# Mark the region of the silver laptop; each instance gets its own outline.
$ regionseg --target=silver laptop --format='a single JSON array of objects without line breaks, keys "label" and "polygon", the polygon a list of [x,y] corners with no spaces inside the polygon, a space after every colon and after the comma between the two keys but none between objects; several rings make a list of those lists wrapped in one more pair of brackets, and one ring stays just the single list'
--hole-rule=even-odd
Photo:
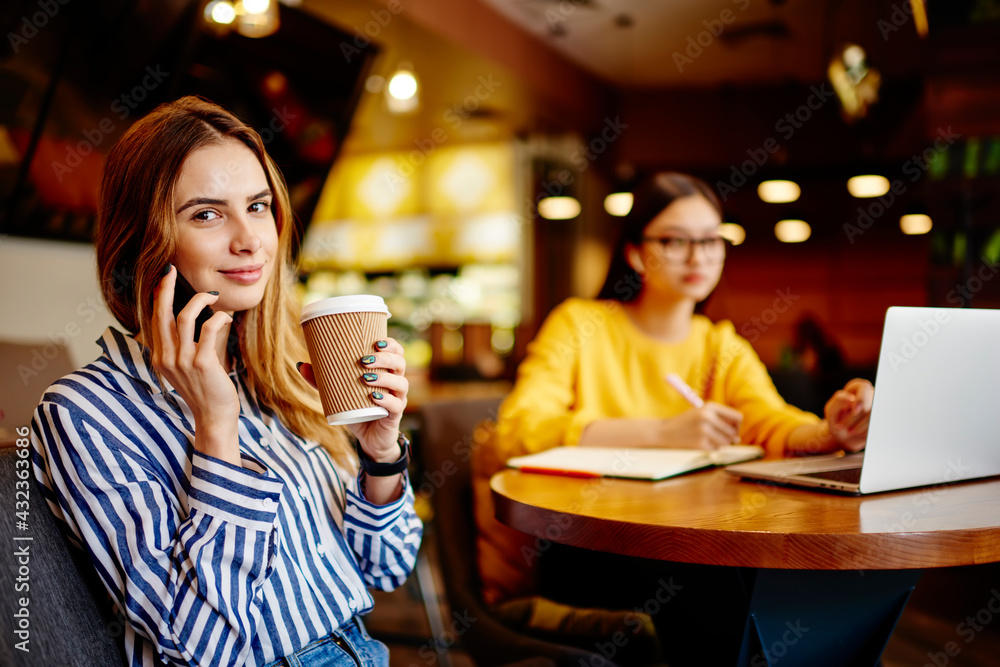
[{"label": "silver laptop", "polygon": [[1000,310],[939,308],[891,307],[887,311],[880,351],[868,437],[864,453],[845,456],[823,456],[740,464],[727,467],[727,472],[741,477],[793,485],[865,494],[1000,475]]}]

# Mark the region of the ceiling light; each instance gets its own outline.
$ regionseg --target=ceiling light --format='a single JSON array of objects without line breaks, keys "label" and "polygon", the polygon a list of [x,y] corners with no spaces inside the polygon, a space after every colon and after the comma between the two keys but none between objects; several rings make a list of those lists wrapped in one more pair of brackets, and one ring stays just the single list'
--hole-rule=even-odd
[{"label": "ceiling light", "polygon": [[719,235],[727,240],[735,246],[744,243],[746,236],[746,231],[742,226],[736,223],[725,222],[720,225],[718,231]]},{"label": "ceiling light", "polygon": [[629,192],[616,192],[608,195],[604,201],[604,208],[610,215],[620,217],[627,216],[633,206],[633,194]]},{"label": "ceiling light", "polygon": [[236,17],[235,21],[237,30],[241,35],[251,38],[259,38],[266,37],[276,32],[279,26],[279,20],[277,3],[269,0],[238,0],[235,6]]},{"label": "ceiling light", "polygon": [[411,72],[401,70],[394,74],[389,83],[388,90],[390,95],[398,100],[408,100],[415,96],[417,91],[418,85],[416,80]]},{"label": "ceiling light", "polygon": [[580,214],[581,210],[581,206],[579,201],[573,197],[546,197],[538,202],[538,213],[543,218],[551,220],[562,220],[574,218]]},{"label": "ceiling light", "polygon": [[785,180],[769,180],[760,183],[758,187],[758,194],[762,201],[769,203],[787,203],[796,201],[800,196],[801,190],[798,184],[793,181]]},{"label": "ceiling light", "polygon": [[402,63],[390,78],[385,88],[386,102],[390,111],[396,113],[405,113],[415,110],[419,105],[419,84],[411,65]]},{"label": "ceiling light", "polygon": [[932,227],[932,219],[927,214],[907,214],[900,217],[900,227],[903,233],[909,235],[918,235],[928,233]]},{"label": "ceiling light", "polygon": [[774,231],[776,238],[783,243],[796,243],[806,241],[811,235],[811,228],[809,224],[803,220],[791,219],[779,221],[775,226]]},{"label": "ceiling light", "polygon": [[847,189],[852,196],[859,198],[864,198],[879,197],[887,193],[890,188],[889,180],[883,176],[879,175],[859,175],[849,179],[847,183]]},{"label": "ceiling light", "polygon": [[221,25],[228,25],[232,23],[236,17],[236,11],[232,3],[228,0],[214,0],[206,5],[204,14],[207,21],[212,21]]}]

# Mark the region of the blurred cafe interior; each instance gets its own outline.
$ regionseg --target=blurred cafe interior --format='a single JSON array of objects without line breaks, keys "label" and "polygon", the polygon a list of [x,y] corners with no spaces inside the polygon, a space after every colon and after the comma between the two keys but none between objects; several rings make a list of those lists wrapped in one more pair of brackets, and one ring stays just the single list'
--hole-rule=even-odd
[{"label": "blurred cafe interior", "polygon": [[[91,238],[97,214],[97,189],[104,157],[129,124],[164,101],[195,93],[220,103],[256,129],[287,179],[301,237],[296,257],[302,304],[337,294],[378,294],[388,303],[390,335],[404,343],[411,385],[409,427],[419,434],[421,406],[456,397],[499,397],[508,392],[526,348],[549,310],[570,296],[594,297],[604,278],[617,228],[638,179],[659,169],[692,173],[712,185],[723,201],[729,250],[724,278],[702,309],[712,319],[729,319],[754,346],[787,401],[820,413],[829,389],[850,377],[874,378],[885,309],[892,305],[1000,308],[1000,89],[1000,2],[993,0],[12,0],[0,7],[4,51],[0,63],[0,337],[3,380],[0,428],[23,426],[45,385],[100,354],[95,342],[112,319],[99,298]],[[885,665],[920,664],[980,602],[977,595],[1000,580],[996,567],[956,572],[919,590],[885,656]],[[444,581],[431,558],[431,575],[378,599],[369,629],[388,638],[400,665],[421,659],[472,665],[458,640],[441,641],[429,616],[428,591],[444,600]],[[950,664],[995,664],[980,657],[1000,645],[1000,620]]]}]

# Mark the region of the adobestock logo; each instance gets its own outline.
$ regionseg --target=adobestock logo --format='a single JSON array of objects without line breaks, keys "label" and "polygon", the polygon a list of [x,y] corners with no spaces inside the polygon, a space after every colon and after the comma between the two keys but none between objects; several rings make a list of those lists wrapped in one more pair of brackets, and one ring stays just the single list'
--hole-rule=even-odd
[{"label": "adobestock logo", "polygon": [[[706,19],[701,22],[705,29],[693,36],[688,36],[686,46],[683,52],[674,51],[672,57],[678,72],[683,73],[684,67],[691,64],[704,53],[705,49],[711,46],[723,32],[727,26],[735,21],[736,15],[731,8],[722,9],[717,19]],[[737,4],[740,11],[746,10],[750,4],[750,0],[732,0],[733,4]]]},{"label": "adobestock logo", "polygon": [[[416,148],[400,158],[394,158],[395,169],[384,173],[383,178],[390,189],[394,192],[441,146],[450,140],[450,135],[442,126],[433,129],[428,137],[412,141]],[[478,76],[475,87],[470,94],[465,97],[461,104],[455,104],[444,112],[442,118],[456,132],[467,118],[504,83],[491,74]]]},{"label": "adobestock logo", "polygon": [[913,15],[913,8],[911,2],[904,0],[903,1],[893,5],[890,15],[888,20],[884,19],[879,19],[876,24],[884,41],[888,41],[891,35],[898,31],[912,19]]},{"label": "adobestock logo", "polygon": [[[116,131],[117,123],[109,116],[102,118],[93,128],[82,130],[83,139],[74,145],[67,145],[63,162],[55,161],[50,165],[57,180],[61,183],[65,176],[83,163],[83,158],[91,154]],[[126,120],[150,94],[169,76],[170,72],[163,71],[160,64],[145,67],[143,78],[139,83],[113,100],[108,109],[120,120]]]},{"label": "adobestock logo", "polygon": [[777,640],[767,647],[763,647],[761,651],[753,656],[750,662],[751,667],[770,667],[778,663],[789,651],[789,647],[796,645],[803,636],[809,632],[810,628],[802,625],[801,620],[797,619],[794,623],[786,621],[785,625],[786,629],[779,640]]},{"label": "adobestock logo", "polygon": [[783,314],[789,310],[793,303],[799,299],[800,295],[793,295],[790,288],[785,288],[783,292],[780,288],[775,290],[776,297],[773,301],[771,307],[764,309],[759,316],[752,317],[740,327],[740,335],[750,343],[755,343],[778,319],[779,315]]},{"label": "adobestock logo", "polygon": [[906,365],[918,354],[921,349],[925,348],[941,329],[941,326],[951,320],[951,315],[946,311],[937,311],[932,319],[925,319],[918,322],[920,330],[914,332],[910,335],[901,337],[897,351],[890,351],[888,358],[893,371],[897,371],[901,366]]},{"label": "adobestock logo", "polygon": [[[728,197],[735,193],[769,161],[771,157],[781,149],[781,145],[775,137],[771,136],[766,139],[759,148],[749,148],[745,151],[749,159],[732,165],[728,180],[716,182],[715,187],[719,198],[724,202],[728,201]],[[790,140],[829,100],[835,98],[835,92],[825,83],[818,86],[814,85],[810,87],[810,92],[805,102],[778,119],[774,125],[774,130],[786,141]]]},{"label": "adobestock logo", "polygon": [[[908,191],[908,185],[901,180],[897,179],[891,182],[890,191],[864,206],[858,206],[856,222],[845,222],[842,227],[851,244],[873,226],[877,220],[889,210],[896,200]],[[919,154],[915,154],[901,166],[901,172],[909,178],[909,182],[914,183],[924,175],[939,156],[947,151],[962,136],[953,131],[951,125],[946,128],[939,128],[934,143]]]},{"label": "adobestock logo", "polygon": [[1000,269],[1000,262],[991,260],[985,256],[982,256],[980,265],[974,275],[970,275],[963,283],[956,284],[955,288],[949,291],[945,298],[947,302],[958,307],[965,307],[973,298],[984,287],[986,283],[991,281]]},{"label": "adobestock logo", "polygon": [[9,32],[7,36],[9,43],[14,54],[18,53],[21,47],[25,45],[38,34],[39,30],[47,25],[59,12],[62,6],[68,4],[71,0],[39,0],[36,6],[40,9],[29,16],[25,14],[22,18],[18,32]]},{"label": "adobestock logo", "polygon": [[629,125],[621,121],[618,115],[613,120],[609,117],[605,117],[605,123],[598,136],[591,138],[589,142],[580,145],[570,157],[571,164],[581,172],[586,171],[590,164],[606,151],[609,145],[615,142]]},{"label": "adobestock logo", "polygon": [[372,42],[392,21],[395,16],[402,12],[404,8],[400,0],[388,0],[385,9],[371,9],[370,14],[373,18],[365,24],[363,30],[358,27],[353,28],[355,36],[352,44],[342,40],[339,46],[346,63],[350,64],[353,58],[361,53],[370,46]]},{"label": "adobestock logo", "polygon": [[[955,631],[963,641],[967,645],[974,641],[978,634],[984,631],[995,619],[1000,613],[1000,591],[994,587],[989,592],[990,596],[984,605],[973,614],[968,616],[956,626]],[[934,652],[927,652],[928,661],[923,667],[946,667],[951,663],[951,659],[959,655],[964,647],[955,641],[949,641],[942,647],[944,651]]]}]

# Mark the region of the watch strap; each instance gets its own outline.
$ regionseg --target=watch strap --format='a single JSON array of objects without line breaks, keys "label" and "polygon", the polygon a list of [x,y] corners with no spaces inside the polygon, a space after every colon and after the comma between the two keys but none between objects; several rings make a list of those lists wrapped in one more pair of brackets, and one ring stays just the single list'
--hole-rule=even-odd
[{"label": "watch strap", "polygon": [[366,475],[374,477],[386,477],[396,475],[406,471],[409,463],[410,441],[404,433],[400,432],[397,441],[400,447],[401,454],[399,459],[393,462],[385,463],[376,462],[366,454],[359,441],[355,439],[355,445],[361,467]]}]

